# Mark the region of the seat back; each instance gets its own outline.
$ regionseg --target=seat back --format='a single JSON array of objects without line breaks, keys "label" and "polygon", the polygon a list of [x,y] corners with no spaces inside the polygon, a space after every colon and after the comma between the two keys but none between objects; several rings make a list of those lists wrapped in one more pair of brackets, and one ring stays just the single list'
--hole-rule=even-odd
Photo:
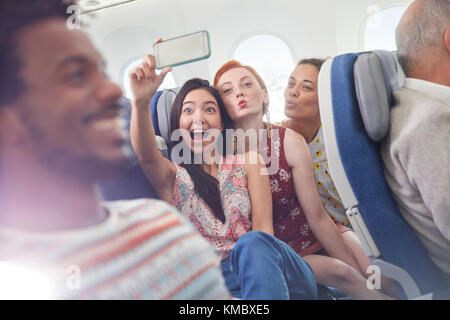
[{"label": "seat back", "polygon": [[170,145],[170,139],[169,135],[170,127],[170,118],[172,107],[174,100],[180,89],[178,86],[178,88],[168,89],[163,90],[157,100],[155,105],[157,112],[157,124],[153,118],[153,121],[155,128],[158,127],[158,131],[155,131],[157,135],[161,136],[165,141],[167,145]]},{"label": "seat back", "polygon": [[392,104],[391,93],[400,86],[396,81],[397,75],[395,60],[391,52],[376,51],[371,53],[351,53],[338,56],[324,64],[319,75],[319,101],[323,132],[330,170],[338,191],[347,210],[347,215],[356,233],[361,240],[365,251],[375,265],[379,266],[382,273],[400,283],[407,297],[412,298],[441,289],[441,281],[436,267],[431,261],[426,251],[409,226],[400,215],[385,179],[379,152],[379,141],[386,135],[389,124],[389,109]]}]

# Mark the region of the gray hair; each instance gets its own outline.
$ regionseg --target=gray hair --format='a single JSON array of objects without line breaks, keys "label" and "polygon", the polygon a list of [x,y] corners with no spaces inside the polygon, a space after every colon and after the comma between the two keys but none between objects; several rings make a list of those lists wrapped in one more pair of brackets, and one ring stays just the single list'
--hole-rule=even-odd
[{"label": "gray hair", "polygon": [[397,53],[400,64],[407,75],[414,54],[427,47],[440,46],[445,28],[450,25],[450,0],[423,0],[423,6],[414,12],[414,17],[406,23],[401,24],[397,27],[396,34]]}]

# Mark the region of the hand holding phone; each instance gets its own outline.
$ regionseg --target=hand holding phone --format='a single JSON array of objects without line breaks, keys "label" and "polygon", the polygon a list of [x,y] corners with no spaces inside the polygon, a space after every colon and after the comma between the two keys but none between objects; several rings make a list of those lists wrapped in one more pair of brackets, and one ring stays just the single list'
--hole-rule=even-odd
[{"label": "hand holding phone", "polygon": [[142,63],[131,72],[129,76],[130,83],[133,99],[138,102],[142,102],[142,105],[149,105],[150,101],[155,94],[159,87],[162,83],[167,73],[171,71],[171,68],[165,68],[158,74],[156,73],[155,68],[155,60],[153,55],[149,54],[144,58]]},{"label": "hand holding phone", "polygon": [[162,41],[159,41],[153,45],[153,51],[155,58],[156,68],[159,69],[170,66],[176,66],[197,61],[208,58],[211,54],[209,33],[205,30]]}]

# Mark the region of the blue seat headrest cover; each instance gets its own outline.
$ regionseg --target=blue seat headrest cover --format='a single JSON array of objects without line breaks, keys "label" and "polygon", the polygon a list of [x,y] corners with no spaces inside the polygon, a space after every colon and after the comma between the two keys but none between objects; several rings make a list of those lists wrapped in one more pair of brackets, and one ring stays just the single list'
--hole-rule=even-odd
[{"label": "blue seat headrest cover", "polygon": [[391,51],[377,50],[372,52],[364,53],[358,56],[357,60],[354,66],[355,88],[361,114],[365,128],[370,138],[375,141],[380,141],[387,135],[389,128],[389,116],[390,108],[393,103],[392,92],[399,89],[398,71],[394,55]]}]

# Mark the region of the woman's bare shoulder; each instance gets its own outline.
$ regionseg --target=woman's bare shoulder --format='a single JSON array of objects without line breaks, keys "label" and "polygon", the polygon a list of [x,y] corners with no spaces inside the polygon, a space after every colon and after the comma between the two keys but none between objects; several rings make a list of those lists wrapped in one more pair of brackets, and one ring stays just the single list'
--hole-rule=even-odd
[{"label": "woman's bare shoulder", "polygon": [[297,162],[305,156],[305,154],[309,155],[310,151],[308,146],[303,136],[297,132],[291,129],[287,128],[284,140],[284,149],[287,161],[290,167],[294,166]]}]

